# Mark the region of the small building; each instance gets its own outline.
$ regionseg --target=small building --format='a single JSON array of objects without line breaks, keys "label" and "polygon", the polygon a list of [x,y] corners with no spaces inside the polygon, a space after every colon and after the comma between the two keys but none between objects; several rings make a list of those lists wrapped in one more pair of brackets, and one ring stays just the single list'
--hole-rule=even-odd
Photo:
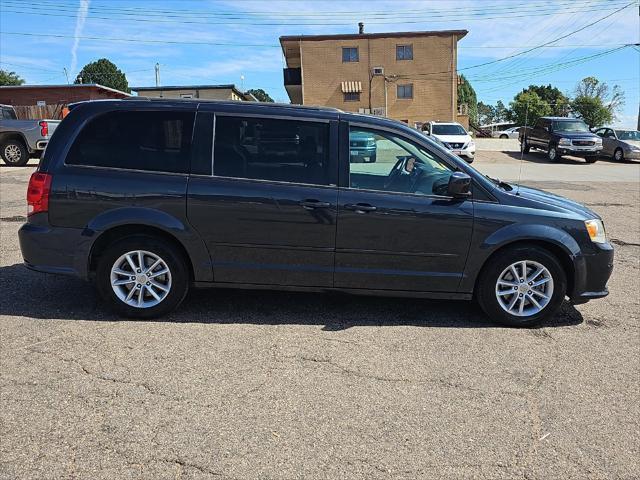
[{"label": "small building", "polygon": [[183,86],[167,86],[145,87],[138,87],[132,88],[139,96],[163,98],[185,98],[189,99],[193,98],[198,99],[247,101],[257,101],[257,99],[250,94],[244,93],[237,89],[235,85],[230,84],[224,85],[205,85]]},{"label": "small building", "polygon": [[392,118],[416,126],[431,120],[448,121],[464,121],[468,116],[458,112],[457,99],[458,76],[457,71],[457,43],[469,32],[462,30],[399,32],[366,34],[361,23],[359,34],[282,36],[280,42],[286,63],[284,71],[284,85],[292,103],[335,107],[347,111],[375,114]]},{"label": "small building", "polygon": [[53,119],[61,118],[63,108],[68,104],[82,101],[106,99],[120,99],[130,97],[129,93],[124,92],[98,84],[65,84],[61,85],[36,85],[0,86],[0,104],[13,105],[19,118],[30,119],[48,118]]}]

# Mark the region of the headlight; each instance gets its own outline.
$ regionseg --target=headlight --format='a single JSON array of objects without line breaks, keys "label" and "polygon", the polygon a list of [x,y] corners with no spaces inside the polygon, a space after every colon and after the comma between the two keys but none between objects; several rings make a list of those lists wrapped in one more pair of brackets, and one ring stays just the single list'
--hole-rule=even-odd
[{"label": "headlight", "polygon": [[585,225],[590,238],[594,243],[606,243],[606,236],[604,228],[603,221],[596,219],[585,221]]},{"label": "headlight", "polygon": [[571,139],[565,138],[561,138],[558,143],[559,146],[571,146],[572,144]]},{"label": "headlight", "polygon": [[603,142],[602,138],[598,137],[599,138],[594,139],[594,143],[597,145],[600,144],[604,143]]},{"label": "headlight", "polygon": [[475,147],[475,143],[474,141],[470,141],[468,145],[468,148],[473,148]]}]

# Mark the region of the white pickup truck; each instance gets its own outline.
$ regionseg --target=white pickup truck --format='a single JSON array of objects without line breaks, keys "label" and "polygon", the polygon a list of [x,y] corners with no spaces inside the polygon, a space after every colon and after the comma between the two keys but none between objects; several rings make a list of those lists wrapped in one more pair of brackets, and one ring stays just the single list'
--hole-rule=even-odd
[{"label": "white pickup truck", "polygon": [[50,137],[60,121],[56,120],[18,120],[14,108],[8,105],[0,105],[0,156],[5,164],[13,166],[22,166],[26,164],[31,156],[40,156],[44,150],[48,142]]}]

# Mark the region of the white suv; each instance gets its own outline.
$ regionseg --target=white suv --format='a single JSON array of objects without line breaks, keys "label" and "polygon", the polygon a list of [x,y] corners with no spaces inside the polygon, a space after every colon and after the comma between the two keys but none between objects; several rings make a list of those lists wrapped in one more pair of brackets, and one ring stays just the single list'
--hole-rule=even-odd
[{"label": "white suv", "polygon": [[473,161],[476,149],[475,143],[469,133],[465,130],[463,126],[458,123],[428,122],[425,126],[424,130],[427,134],[437,138],[448,146],[454,154],[463,157],[470,163]]}]

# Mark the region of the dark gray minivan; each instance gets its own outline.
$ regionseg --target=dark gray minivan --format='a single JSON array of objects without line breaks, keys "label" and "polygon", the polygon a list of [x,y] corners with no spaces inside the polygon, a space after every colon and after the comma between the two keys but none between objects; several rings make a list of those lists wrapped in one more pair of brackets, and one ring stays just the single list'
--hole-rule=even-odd
[{"label": "dark gray minivan", "polygon": [[[608,295],[606,284],[612,270],[613,256],[600,216],[578,203],[535,189],[513,186],[487,177],[418,132],[401,123],[377,117],[347,113],[332,109],[270,104],[139,99],[77,103],[57,129],[28,187],[29,217],[18,233],[25,265],[37,271],[74,275],[94,282],[103,298],[124,317],[152,318],[167,313],[182,302],[190,286],[311,290],[469,300],[475,297],[490,319],[509,325],[531,325],[554,314],[566,296],[575,304]],[[376,161],[364,163],[350,148],[350,138],[366,138],[375,143]]]}]

